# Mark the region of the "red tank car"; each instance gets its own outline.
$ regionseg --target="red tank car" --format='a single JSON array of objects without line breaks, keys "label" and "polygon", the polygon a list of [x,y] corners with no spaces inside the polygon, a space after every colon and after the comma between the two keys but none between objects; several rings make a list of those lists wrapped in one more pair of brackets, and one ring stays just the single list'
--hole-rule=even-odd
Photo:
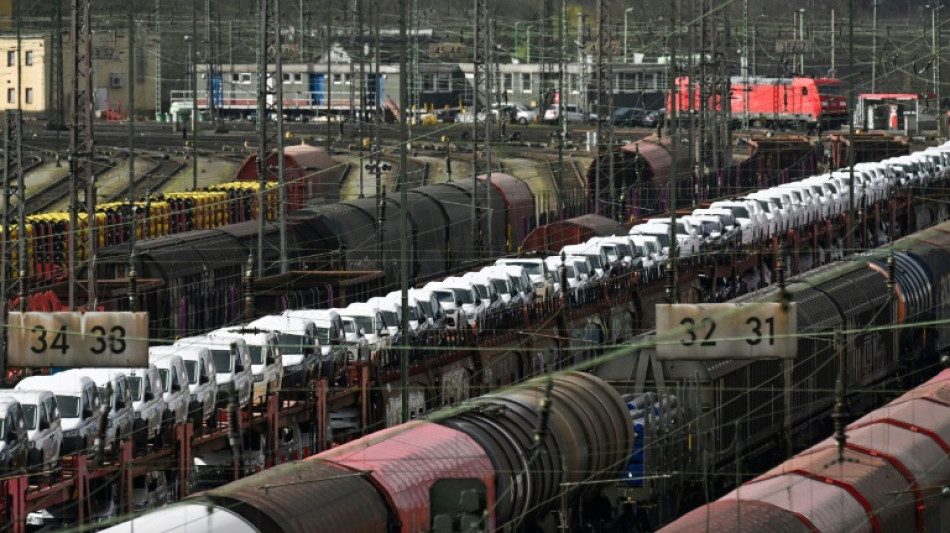
[{"label": "red tank car", "polygon": [[[805,125],[811,127],[819,125],[823,128],[841,126],[847,119],[847,100],[842,94],[843,86],[839,79],[798,77],[788,78],[767,78],[759,77],[749,78],[747,85],[742,77],[731,77],[730,82],[730,93],[729,112],[736,123],[742,120],[747,109],[749,119],[754,126],[771,127]],[[690,105],[689,78],[681,77],[676,79],[676,111],[682,116],[702,110],[717,110],[721,108],[722,96],[714,93],[704,97],[698,84],[694,83],[692,105]],[[706,105],[701,105],[704,98]]]}]

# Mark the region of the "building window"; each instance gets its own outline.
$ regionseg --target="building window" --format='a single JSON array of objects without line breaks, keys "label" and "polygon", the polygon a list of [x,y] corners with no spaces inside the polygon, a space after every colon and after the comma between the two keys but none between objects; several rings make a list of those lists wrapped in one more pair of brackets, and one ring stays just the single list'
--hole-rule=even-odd
[{"label": "building window", "polygon": [[451,74],[444,73],[437,75],[437,90],[440,92],[451,92]]},{"label": "building window", "polygon": [[31,88],[25,88],[25,103],[28,104],[32,104],[33,102],[33,89]]},{"label": "building window", "polygon": [[231,82],[237,84],[235,83],[239,83],[240,79],[240,77],[238,73],[232,73],[231,76]]},{"label": "building window", "polygon": [[250,73],[240,73],[239,76],[240,82],[243,84],[251,84],[252,80],[251,75]]},{"label": "building window", "polygon": [[334,73],[332,76],[333,84],[336,85],[342,84],[344,80],[344,78],[343,74],[339,73]]},{"label": "building window", "polygon": [[297,84],[301,84],[303,79],[302,73],[293,73],[292,75],[293,83]]},{"label": "building window", "polygon": [[7,53],[7,66],[11,67],[16,65],[16,51],[14,50],[9,50]]},{"label": "building window", "polygon": [[7,100],[9,104],[15,104],[16,102],[16,90],[13,88],[8,88],[7,93]]},{"label": "building window", "polygon": [[30,66],[32,66],[33,62],[33,52],[31,51],[25,51],[25,65]]},{"label": "building window", "polygon": [[505,91],[513,91],[513,73],[502,73],[502,89]]},{"label": "building window", "polygon": [[423,73],[422,76],[422,83],[421,90],[424,92],[433,92],[437,90],[436,75],[431,73]]},{"label": "building window", "polygon": [[529,73],[522,73],[522,92],[526,93],[530,93],[532,90],[532,75]]}]

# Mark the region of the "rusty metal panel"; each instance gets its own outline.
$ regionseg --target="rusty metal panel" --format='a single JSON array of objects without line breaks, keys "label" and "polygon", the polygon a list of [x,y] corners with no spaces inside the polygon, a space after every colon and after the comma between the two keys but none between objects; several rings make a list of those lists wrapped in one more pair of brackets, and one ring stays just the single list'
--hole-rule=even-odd
[{"label": "rusty metal panel", "polygon": [[[789,474],[746,483],[721,499],[735,501],[760,501],[803,516],[820,531],[839,531],[846,530],[858,533],[871,531],[864,509],[844,488],[799,475]],[[855,529],[848,529],[852,524],[859,524]]]},{"label": "rusty metal panel", "polygon": [[598,215],[591,214],[572,218],[537,227],[521,243],[522,251],[543,251],[558,252],[566,245],[577,244],[596,236],[622,235],[626,233],[622,225],[617,221]]},{"label": "rusty metal panel", "polygon": [[405,533],[430,530],[430,487],[439,479],[478,479],[483,481],[488,492],[488,502],[494,502],[494,471],[490,459],[474,439],[459,431],[428,422],[412,422],[381,431],[322,453],[306,461],[334,463],[364,474],[385,496]]},{"label": "rusty metal panel", "polygon": [[752,533],[811,533],[815,530],[811,528],[803,520],[792,513],[770,504],[756,501],[738,501],[718,500],[706,506],[699,507],[658,531],[661,533],[688,533],[707,532]]},{"label": "rusty metal panel", "polygon": [[[517,247],[524,239],[534,224],[535,206],[534,195],[526,183],[522,180],[509,174],[492,172],[491,177],[491,184],[494,189],[498,190],[503,198],[506,206],[506,218],[510,233],[510,242],[512,247]],[[477,176],[480,181],[487,181],[487,174]]]},{"label": "rusty metal panel", "polygon": [[280,465],[213,490],[198,494],[186,501],[193,502],[210,501],[240,515],[262,531],[278,531],[286,533],[336,533],[342,531],[353,533],[376,533],[388,530],[388,510],[384,499],[362,473],[318,460],[305,460]]},{"label": "rusty metal panel", "polygon": [[24,313],[12,312],[8,320],[8,364],[20,367],[148,367],[148,313],[116,312],[30,312]]}]

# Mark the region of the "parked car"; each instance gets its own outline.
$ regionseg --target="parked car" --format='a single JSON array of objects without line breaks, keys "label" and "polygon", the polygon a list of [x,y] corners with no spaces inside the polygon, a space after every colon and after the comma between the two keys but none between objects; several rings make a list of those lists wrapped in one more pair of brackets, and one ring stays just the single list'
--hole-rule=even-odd
[{"label": "parked car", "polygon": [[300,391],[304,390],[312,376],[316,377],[320,359],[317,355],[319,348],[317,328],[313,319],[305,314],[296,314],[294,310],[287,310],[280,315],[267,315],[250,322],[247,326],[271,330],[277,333],[283,368],[283,373],[281,391]]},{"label": "parked car", "polygon": [[135,420],[133,432],[135,440],[141,445],[146,441],[151,441],[157,446],[161,444],[164,437],[163,432],[163,420],[166,410],[161,379],[158,369],[153,363],[144,368],[125,368],[119,369],[126,374],[132,398],[132,403]]},{"label": "parked car", "polygon": [[176,352],[183,360],[187,375],[187,380],[190,397],[189,410],[189,416],[196,428],[203,424],[207,428],[214,428],[217,422],[217,377],[213,357],[209,348],[201,346],[181,346]]},{"label": "parked car", "polygon": [[544,298],[552,296],[553,292],[553,280],[547,268],[544,260],[540,258],[526,258],[503,258],[496,260],[495,265],[508,266],[510,265],[522,267],[527,273],[531,281],[536,296],[540,298]]},{"label": "parked car", "polygon": [[27,457],[28,466],[32,469],[43,471],[58,469],[61,465],[61,457],[63,440],[62,425],[55,397],[50,391],[34,391],[4,390],[0,393],[0,399],[9,398],[18,401],[23,411],[28,446]]},{"label": "parked car", "polygon": [[265,398],[267,394],[279,392],[283,375],[283,364],[277,334],[270,330],[244,326],[236,328],[221,328],[210,332],[208,336],[214,338],[233,339],[243,339],[250,354],[252,375],[254,383],[254,398]]},{"label": "parked car", "polygon": [[166,477],[164,471],[160,470],[152,470],[143,475],[134,477],[132,481],[132,510],[137,513],[158,508],[168,504],[170,500],[169,489]]},{"label": "parked car", "polygon": [[537,107],[530,108],[521,104],[514,104],[514,117],[513,121],[519,123],[517,124],[525,125],[536,122],[538,120],[539,110]]},{"label": "parked car", "polygon": [[612,123],[617,126],[624,127],[638,127],[643,125],[643,119],[647,112],[647,111],[641,108],[631,107],[617,107],[612,114]]},{"label": "parked car", "polygon": [[[132,438],[134,423],[134,413],[130,388],[125,374],[122,370],[107,368],[78,368],[63,372],[63,374],[76,373],[88,377],[94,381],[98,389],[101,405],[108,405],[107,415],[108,419],[104,446],[114,453],[118,453],[119,444]],[[111,395],[109,390],[111,386]]]},{"label": "parked car", "polygon": [[441,282],[431,282],[425,285],[423,289],[430,292],[435,295],[444,312],[446,329],[450,331],[461,331],[466,329],[469,325],[461,303],[458,297],[451,287],[446,286]]},{"label": "parked car", "polygon": [[162,383],[162,391],[166,406],[166,418],[177,424],[187,423],[189,406],[191,401],[188,387],[187,374],[183,359],[177,353],[182,346],[154,346],[149,348],[149,362],[157,367]]},{"label": "parked car", "polygon": [[73,374],[56,374],[49,376],[32,376],[23,378],[14,389],[24,391],[31,390],[52,392],[56,398],[58,408],[62,422],[63,446],[66,454],[85,453],[92,450],[98,430],[101,416],[99,393],[95,383],[89,377]]},{"label": "parked car", "polygon": [[252,396],[253,382],[250,353],[243,338],[223,337],[196,336],[179,339],[174,346],[203,346],[208,347],[212,354],[218,387],[217,401],[218,407],[226,407],[231,395],[236,393],[238,404],[242,409],[250,405]]},{"label": "parked car", "polygon": [[[313,342],[313,348],[308,348],[314,352],[312,372],[314,376],[332,381],[347,363],[347,353],[345,325],[341,316],[336,310],[328,309],[295,309],[284,311],[283,316],[289,319],[304,320],[309,321],[313,326],[312,334],[305,334],[301,329],[297,329],[294,338],[288,339],[295,345],[308,346]],[[300,321],[301,326],[305,323]],[[288,354],[284,353],[285,359]]]},{"label": "parked car", "polygon": [[7,474],[23,470],[28,466],[28,433],[23,409],[19,401],[6,395],[6,397],[0,397],[0,472]]},{"label": "parked car", "polygon": [[597,115],[583,111],[579,106],[570,104],[565,106],[557,105],[552,105],[547,108],[544,113],[543,120],[548,123],[558,123],[563,119],[569,122],[597,122]]},{"label": "parked car", "polygon": [[341,321],[343,325],[344,337],[345,337],[344,344],[349,362],[368,361],[370,354],[370,346],[365,336],[360,332],[360,328],[356,317],[343,314],[341,309],[332,309],[340,314]]},{"label": "parked car", "polygon": [[662,125],[662,124],[665,119],[665,109],[656,110],[650,111],[644,114],[641,120],[641,125],[648,127],[657,127],[658,124]]}]

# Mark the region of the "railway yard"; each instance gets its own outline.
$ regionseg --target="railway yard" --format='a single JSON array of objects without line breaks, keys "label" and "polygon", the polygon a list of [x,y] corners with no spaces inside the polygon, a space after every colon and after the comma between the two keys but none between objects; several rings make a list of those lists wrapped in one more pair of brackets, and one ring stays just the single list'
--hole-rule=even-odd
[{"label": "railway yard", "polygon": [[[946,186],[950,176],[950,148],[931,140],[909,141],[877,135],[811,137],[751,132],[736,134],[734,162],[720,172],[669,181],[676,156],[653,130],[621,130],[612,153],[614,208],[596,207],[589,197],[601,165],[578,127],[559,158],[548,126],[521,126],[519,138],[497,143],[490,173],[472,175],[471,148],[458,126],[419,127],[407,163],[407,202],[398,193],[399,157],[386,149],[370,168],[361,164],[358,133],[347,131],[326,150],[325,126],[301,124],[290,127],[284,155],[286,218],[281,225],[275,182],[259,185],[252,126],[234,122],[228,132],[199,131],[197,158],[171,125],[138,124],[133,172],[122,125],[97,128],[96,174],[99,198],[95,261],[90,265],[83,244],[67,246],[66,171],[57,134],[27,124],[24,157],[27,222],[26,268],[21,267],[17,226],[11,229],[6,271],[23,286],[10,308],[36,312],[80,310],[148,312],[148,368],[103,370],[6,367],[7,388],[53,391],[58,407],[22,392],[5,391],[24,406],[19,432],[7,412],[0,512],[10,532],[85,527],[125,531],[182,531],[201,520],[201,530],[262,531],[553,531],[560,527],[578,531],[692,531],[709,520],[723,531],[781,523],[807,531],[916,524],[916,531],[943,529],[941,506],[928,493],[943,486],[946,446],[939,414],[943,382],[936,375],[946,352],[947,227]],[[668,303],[796,308],[796,359],[669,360],[661,347],[726,343],[727,317],[716,315],[695,329],[656,329]],[[832,523],[821,505],[776,493],[827,491],[849,511]],[[772,317],[751,317],[748,345],[777,343]],[[827,172],[853,148],[855,157],[854,203],[849,203],[849,171]],[[30,346],[38,357],[65,345],[67,337],[36,337]],[[407,309],[399,299],[401,265],[408,261]],[[114,331],[98,338],[103,350],[129,341]],[[668,189],[679,194],[675,221],[669,219]],[[875,412],[883,404],[929,378],[929,383]],[[403,244],[398,224],[405,216],[409,236]],[[78,243],[89,229],[80,218]]]}]

